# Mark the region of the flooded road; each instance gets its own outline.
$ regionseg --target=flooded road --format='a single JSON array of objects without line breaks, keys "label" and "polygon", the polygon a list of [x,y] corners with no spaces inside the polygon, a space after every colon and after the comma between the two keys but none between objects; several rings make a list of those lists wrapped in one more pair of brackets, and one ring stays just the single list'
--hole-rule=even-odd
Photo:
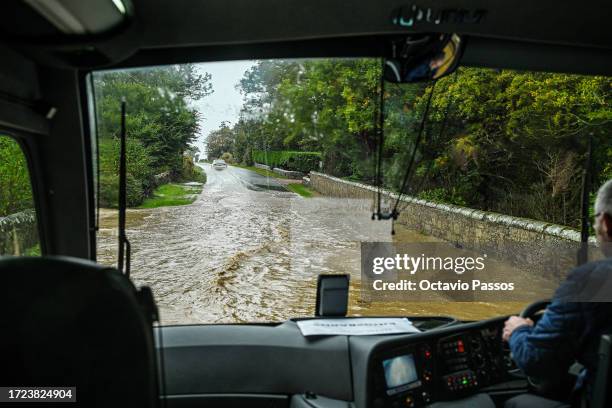
[{"label": "flooded road", "polygon": [[[518,312],[525,302],[444,302],[362,302],[359,293],[360,269],[360,241],[392,242],[389,222],[371,222],[370,200],[354,200],[319,197],[306,199],[285,190],[276,181],[233,166],[219,172],[204,164],[208,180],[197,200],[192,205],[128,211],[128,236],[132,245],[132,277],[136,284],[151,286],[160,310],[162,324],[274,321],[282,321],[288,318],[313,315],[317,275],[321,273],[351,273],[350,315],[450,315],[464,319],[475,319]],[[102,210],[98,246],[98,262],[114,265],[116,257],[116,210]],[[426,242],[434,239],[400,228],[394,239],[404,242]]]}]

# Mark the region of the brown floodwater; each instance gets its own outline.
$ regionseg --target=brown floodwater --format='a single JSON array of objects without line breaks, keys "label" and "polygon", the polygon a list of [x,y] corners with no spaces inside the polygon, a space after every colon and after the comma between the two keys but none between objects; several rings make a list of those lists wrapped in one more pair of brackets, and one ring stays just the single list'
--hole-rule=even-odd
[{"label": "brown floodwater", "polygon": [[[349,314],[354,316],[383,315],[445,315],[467,320],[517,313],[529,302],[524,299],[516,301],[456,302],[440,297],[425,301],[365,301],[360,294],[360,242],[439,242],[433,238],[396,226],[396,236],[390,235],[390,222],[371,221],[370,201],[323,197],[305,198],[284,190],[275,181],[235,167],[216,171],[205,165],[208,180],[197,200],[191,205],[150,209],[130,209],[127,213],[127,233],[132,246],[131,276],[136,285],[151,286],[160,310],[162,324],[257,322],[279,322],[290,318],[313,316],[317,276],[322,273],[351,273]],[[116,261],[117,210],[101,209],[98,239],[98,262],[114,265]],[[548,287],[546,280],[540,280],[510,266],[500,264],[504,273],[526,276],[524,288]],[[541,294],[533,292],[534,301]]]}]

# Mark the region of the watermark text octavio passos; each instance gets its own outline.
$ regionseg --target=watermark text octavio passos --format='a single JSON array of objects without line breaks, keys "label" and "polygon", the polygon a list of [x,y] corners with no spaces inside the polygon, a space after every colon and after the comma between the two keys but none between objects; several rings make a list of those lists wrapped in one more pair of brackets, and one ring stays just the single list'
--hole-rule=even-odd
[{"label": "watermark text octavio passos", "polygon": [[[410,243],[376,242],[361,242],[361,299],[367,301],[521,301],[533,298],[542,298],[549,297],[556,286],[556,279],[552,276],[543,276],[516,266],[516,262],[500,261],[496,255],[492,256],[486,251],[467,250],[449,243],[431,242]],[[517,249],[514,254],[521,260],[526,255]]]}]

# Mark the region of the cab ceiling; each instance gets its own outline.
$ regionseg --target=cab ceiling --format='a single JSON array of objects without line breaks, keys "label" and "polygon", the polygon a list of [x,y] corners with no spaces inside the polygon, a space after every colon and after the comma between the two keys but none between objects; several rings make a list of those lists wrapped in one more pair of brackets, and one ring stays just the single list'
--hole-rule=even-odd
[{"label": "cab ceiling", "polygon": [[[16,36],[7,40],[11,46],[46,64],[93,68],[111,68],[157,64],[246,58],[340,56],[382,56],[388,37],[414,32],[457,32],[470,37],[465,63],[472,65],[483,61],[489,66],[515,65],[529,67],[529,59],[541,59],[550,56],[550,65],[546,61],[534,64],[553,71],[563,70],[563,65],[570,63],[572,71],[587,73],[611,73],[612,34],[607,21],[612,14],[612,1],[560,2],[556,0],[421,0],[417,2],[387,0],[131,0],[133,13],[121,28],[97,37],[55,39],[51,41],[45,38],[21,40]],[[412,27],[401,27],[391,21],[401,11],[413,7],[434,12],[446,11],[481,12],[483,17],[477,22],[444,21],[440,23],[417,21]],[[487,61],[486,54],[492,50],[497,52]],[[564,60],[563,53],[574,55]],[[502,54],[502,58],[495,60],[495,54]],[[577,57],[588,59],[576,62]],[[513,64],[512,58],[520,60]]]}]

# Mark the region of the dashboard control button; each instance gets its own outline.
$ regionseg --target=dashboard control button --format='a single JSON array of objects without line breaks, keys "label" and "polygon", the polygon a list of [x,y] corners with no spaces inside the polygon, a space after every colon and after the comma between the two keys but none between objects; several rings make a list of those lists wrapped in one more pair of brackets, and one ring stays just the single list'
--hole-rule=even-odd
[{"label": "dashboard control button", "polygon": [[424,391],[423,390],[422,395],[423,402],[427,403],[431,402],[431,397],[428,392]]},{"label": "dashboard control button", "polygon": [[470,370],[464,371],[448,375],[444,377],[444,381],[446,385],[448,390],[453,391],[463,390],[476,387],[478,386],[478,380],[476,374]]}]

